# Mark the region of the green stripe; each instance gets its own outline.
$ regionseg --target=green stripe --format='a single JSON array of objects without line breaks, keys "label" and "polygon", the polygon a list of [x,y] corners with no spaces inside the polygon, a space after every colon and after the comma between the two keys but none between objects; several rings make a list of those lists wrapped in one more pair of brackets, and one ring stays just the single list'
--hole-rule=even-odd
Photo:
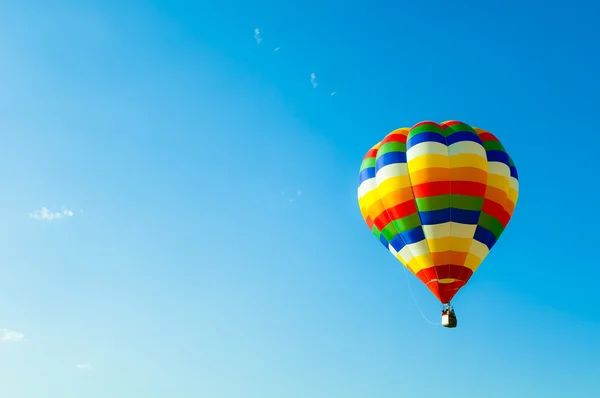
[{"label": "green stripe", "polygon": [[450,207],[450,201],[451,195],[441,195],[437,196],[421,198],[415,198],[417,209],[422,212],[427,211],[433,211],[438,210],[445,209]]},{"label": "green stripe", "polygon": [[495,235],[496,239],[498,239],[504,230],[503,225],[497,219],[490,215],[484,212],[481,212],[478,224],[491,232]]},{"label": "green stripe", "polygon": [[511,157],[509,155],[509,165],[515,167],[515,165]]},{"label": "green stripe", "polygon": [[481,211],[484,199],[480,197],[471,196],[454,194],[450,194],[448,195],[441,195],[432,197],[420,198],[416,198],[416,204],[419,211],[432,211],[452,208],[464,210]]},{"label": "green stripe", "polygon": [[372,231],[372,232],[378,240],[380,239],[381,231],[379,231],[377,227],[374,224],[371,231]]},{"label": "green stripe", "polygon": [[415,135],[424,132],[435,132],[441,134],[445,136],[443,129],[439,126],[438,125],[434,125],[426,124],[427,125],[422,125],[414,128],[410,131],[407,137],[407,140],[411,138]]},{"label": "green stripe", "polygon": [[394,224],[399,232],[405,232],[421,225],[420,218],[418,212],[410,215],[393,221]]},{"label": "green stripe", "polygon": [[406,144],[401,142],[390,142],[381,146],[378,151],[376,157],[377,159],[381,156],[387,153],[392,152],[406,152]]},{"label": "green stripe", "polygon": [[506,151],[502,144],[498,141],[491,140],[483,143],[483,145],[486,151],[495,150],[500,150],[506,152]]},{"label": "green stripe", "polygon": [[464,195],[452,194],[451,204],[453,208],[464,210],[477,211],[481,211],[484,203],[484,198],[473,196]]},{"label": "green stripe", "polygon": [[376,163],[376,159],[374,158],[367,158],[366,160],[365,158],[361,164],[360,170],[361,172],[365,169],[368,168],[375,167]]},{"label": "green stripe", "polygon": [[457,132],[462,131],[466,131],[471,132],[477,135],[476,131],[470,126],[466,124],[462,123],[461,123],[450,126],[448,126],[445,130],[446,133],[446,137]]},{"label": "green stripe", "polygon": [[390,242],[393,237],[397,235],[398,232],[395,227],[393,223],[390,223],[384,227],[382,233],[388,242]]}]

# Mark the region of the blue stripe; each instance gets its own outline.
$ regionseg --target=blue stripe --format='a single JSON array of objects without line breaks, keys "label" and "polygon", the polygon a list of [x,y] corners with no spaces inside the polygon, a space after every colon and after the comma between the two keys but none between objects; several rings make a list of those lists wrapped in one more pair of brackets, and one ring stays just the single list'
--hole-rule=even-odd
[{"label": "blue stripe", "polygon": [[417,134],[410,138],[407,142],[407,151],[411,147],[424,142],[437,142],[446,145],[446,138],[441,134],[434,132],[422,132]]},{"label": "blue stripe", "polygon": [[369,178],[374,178],[376,173],[375,171],[375,167],[370,167],[362,170],[359,174],[359,186],[366,180],[371,179]]},{"label": "blue stripe", "polygon": [[388,242],[382,232],[380,235],[380,241],[386,248],[390,248],[388,246]]},{"label": "blue stripe", "polygon": [[481,211],[473,210],[468,210],[452,208],[451,213],[451,218],[453,222],[464,224],[469,224],[474,225],[478,223]]},{"label": "blue stripe", "polygon": [[390,244],[398,253],[405,245],[404,241],[401,236],[402,235],[397,234],[390,242]]},{"label": "blue stripe", "polygon": [[505,164],[510,167],[509,164],[509,158],[507,153],[503,151],[499,150],[490,150],[486,152],[488,162],[501,162]]},{"label": "blue stripe", "polygon": [[510,166],[510,173],[511,177],[513,177],[518,180],[518,174],[517,170],[515,166]]},{"label": "blue stripe", "polygon": [[451,220],[450,208],[445,208],[447,209],[443,209],[432,211],[419,212],[420,219],[423,225],[433,225],[448,222]]},{"label": "blue stripe", "polygon": [[484,146],[480,138],[477,134],[470,131],[459,131],[453,133],[446,138],[447,144],[449,146],[455,143],[465,141],[469,141],[478,143]]},{"label": "blue stripe", "polygon": [[387,165],[398,163],[406,163],[406,152],[390,152],[381,156],[377,159],[375,167],[377,171]]},{"label": "blue stripe", "polygon": [[474,235],[474,239],[486,245],[490,251],[496,242],[496,238],[493,233],[483,227],[478,225],[476,228],[475,234]]},{"label": "blue stripe", "polygon": [[405,231],[400,233],[402,237],[406,244],[411,244],[419,242],[425,239],[424,233],[422,228],[423,227],[419,226],[407,231]]},{"label": "blue stripe", "polygon": [[419,212],[420,218],[423,225],[434,225],[452,221],[457,223],[474,225],[478,223],[479,218],[481,211],[466,210],[454,208],[448,208],[434,211]]}]

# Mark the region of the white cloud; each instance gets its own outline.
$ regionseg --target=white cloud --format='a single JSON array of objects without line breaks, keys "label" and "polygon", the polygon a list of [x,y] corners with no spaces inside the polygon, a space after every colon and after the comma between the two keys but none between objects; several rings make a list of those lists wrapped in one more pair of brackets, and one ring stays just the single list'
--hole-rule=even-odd
[{"label": "white cloud", "polygon": [[336,95],[336,93],[338,92],[334,91],[332,92],[331,92],[330,96],[332,96]]},{"label": "white cloud", "polygon": [[55,211],[57,212],[50,211],[46,206],[41,208],[33,211],[29,213],[29,217],[33,219],[42,220],[46,220],[50,221],[67,217],[71,217],[75,214],[72,210],[65,208],[61,211]]},{"label": "white cloud", "polygon": [[279,51],[281,47],[277,47],[274,49],[274,53],[275,52]]},{"label": "white cloud", "polygon": [[91,364],[87,363],[83,364],[77,364],[76,367],[77,369],[82,370],[91,370],[92,368]]},{"label": "white cloud", "polygon": [[257,28],[255,28],[254,31],[254,37],[258,45],[262,40],[262,39],[260,35],[260,30]]},{"label": "white cloud", "polygon": [[310,78],[311,76],[311,83],[314,89],[315,88],[318,86],[317,80],[316,82],[316,77],[315,73],[311,73]]},{"label": "white cloud", "polygon": [[0,343],[11,342],[20,342],[25,341],[25,335],[22,333],[15,331],[7,329],[2,329],[0,335]]}]

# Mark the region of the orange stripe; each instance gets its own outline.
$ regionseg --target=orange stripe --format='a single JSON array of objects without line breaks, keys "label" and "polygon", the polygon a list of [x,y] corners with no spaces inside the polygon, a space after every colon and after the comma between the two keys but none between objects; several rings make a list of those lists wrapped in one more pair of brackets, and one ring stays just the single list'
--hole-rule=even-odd
[{"label": "orange stripe", "polygon": [[450,169],[450,177],[452,181],[464,181],[477,182],[483,184],[487,184],[488,172],[478,168],[472,167],[460,167]]},{"label": "orange stripe", "polygon": [[433,167],[431,168],[426,168],[411,172],[410,175],[411,184],[416,185],[428,182],[448,181],[451,175],[449,168],[437,168]]},{"label": "orange stripe", "polygon": [[400,189],[389,193],[382,198],[383,203],[388,207],[392,207],[398,205],[414,198],[411,186],[406,188]]},{"label": "orange stripe", "polygon": [[499,203],[504,203],[506,200],[507,196],[506,192],[500,189],[494,187],[488,186],[485,193],[485,198],[493,201]]},{"label": "orange stripe", "polygon": [[448,251],[443,252],[435,252],[431,253],[432,259],[434,265],[451,264],[463,266],[464,265],[468,253],[464,252]]}]

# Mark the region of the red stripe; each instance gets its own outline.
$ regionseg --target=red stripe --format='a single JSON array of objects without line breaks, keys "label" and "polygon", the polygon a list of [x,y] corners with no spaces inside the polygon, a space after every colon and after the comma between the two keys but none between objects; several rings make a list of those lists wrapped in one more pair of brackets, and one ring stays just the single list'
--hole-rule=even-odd
[{"label": "red stripe", "polygon": [[439,293],[439,285],[437,281],[426,284],[427,288],[441,301],[441,299]]},{"label": "red stripe", "polygon": [[453,297],[455,296],[459,289],[463,287],[466,283],[457,281],[452,283],[446,284],[439,284],[438,289],[439,294],[438,298],[442,303],[446,303],[450,302]]},{"label": "red stripe", "polygon": [[368,217],[365,220],[365,221],[370,231],[371,230],[372,230],[374,224],[373,221],[370,216],[366,216]]},{"label": "red stripe", "polygon": [[[450,181],[439,181],[435,182],[430,182],[417,185],[413,187],[413,191],[415,198],[432,197],[430,196],[446,195],[451,193],[451,185]],[[453,188],[455,183],[453,183],[452,186]]]},{"label": "red stripe", "polygon": [[417,273],[417,277],[422,281],[427,284],[433,280],[440,279],[446,279],[450,278],[455,279],[459,279],[464,281],[471,277],[473,271],[469,268],[465,267],[461,265],[455,265],[452,264],[448,265],[439,265],[421,270]]},{"label": "red stripe", "polygon": [[448,127],[459,124],[466,124],[464,123],[456,120],[452,120],[442,124],[442,126],[445,130]]},{"label": "red stripe", "polygon": [[462,181],[452,181],[451,190],[452,194],[466,195],[471,196],[484,197],[487,186],[484,184],[476,182]]},{"label": "red stripe", "polygon": [[431,280],[431,278],[427,278],[429,277],[422,271],[426,271],[424,270],[420,270],[416,275],[421,281],[423,284],[427,285]]},{"label": "red stripe", "polygon": [[378,149],[378,148],[376,149],[372,149],[367,152],[364,158],[365,159],[372,158],[376,157],[376,156]]},{"label": "red stripe", "polygon": [[374,220],[374,223],[377,228],[381,231],[391,222],[391,219],[386,211],[384,211],[378,215]]},{"label": "red stripe", "polygon": [[419,123],[418,123],[413,126],[412,129],[414,129],[420,126],[425,125],[430,125],[439,126],[436,122],[430,121],[424,121]]},{"label": "red stripe", "polygon": [[466,284],[472,276],[473,275],[473,271],[469,268],[467,267],[463,267],[463,269],[461,273],[457,279],[464,282]]},{"label": "red stripe", "polygon": [[472,274],[472,270],[466,267],[459,265],[450,264],[448,265],[443,265],[435,266],[437,273],[439,279],[447,279],[445,278],[459,279],[465,270],[465,269]]},{"label": "red stripe", "polygon": [[397,220],[413,214],[417,212],[415,201],[411,199],[398,205],[392,207],[387,210],[392,219]]},{"label": "red stripe", "polygon": [[386,143],[393,142],[397,142],[406,143],[407,138],[406,134],[395,133],[391,133],[386,136],[382,142],[382,145]]},{"label": "red stripe", "polygon": [[488,132],[483,132],[479,133],[479,136],[482,141],[482,142],[491,141],[498,141],[498,139],[492,134]]},{"label": "red stripe", "polygon": [[436,181],[434,182],[429,182],[413,186],[414,197],[419,198],[451,194],[449,193],[480,197],[485,197],[486,185],[478,182],[462,181]]},{"label": "red stripe", "polygon": [[492,216],[497,219],[505,228],[512,217],[506,211],[503,206],[489,199],[485,199],[483,204],[482,211]]}]

